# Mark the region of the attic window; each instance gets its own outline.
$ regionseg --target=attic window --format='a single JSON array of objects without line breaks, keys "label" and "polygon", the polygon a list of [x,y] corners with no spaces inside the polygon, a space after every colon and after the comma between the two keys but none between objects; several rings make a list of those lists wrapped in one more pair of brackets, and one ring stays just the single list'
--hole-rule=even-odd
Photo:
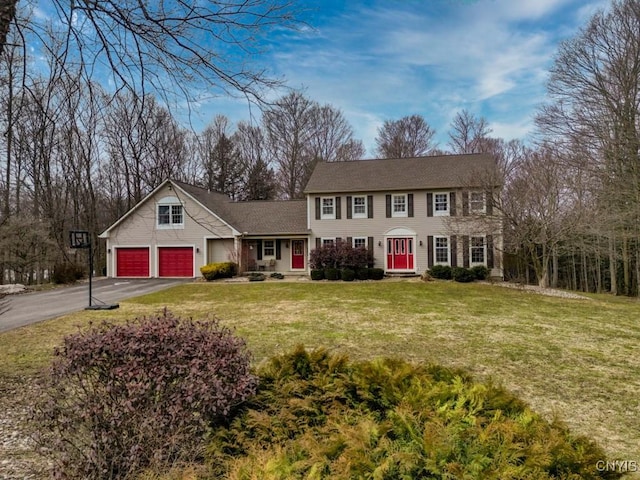
[{"label": "attic window", "polygon": [[184,228],[184,216],[183,207],[177,198],[171,197],[165,197],[157,205],[157,227],[160,229]]}]

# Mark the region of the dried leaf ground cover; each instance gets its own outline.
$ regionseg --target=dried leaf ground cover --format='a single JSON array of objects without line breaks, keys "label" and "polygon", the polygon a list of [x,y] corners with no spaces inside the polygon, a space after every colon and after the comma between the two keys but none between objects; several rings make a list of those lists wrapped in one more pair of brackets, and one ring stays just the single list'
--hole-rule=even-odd
[{"label": "dried leaf ground cover", "polygon": [[486,285],[407,281],[354,283],[276,282],[189,284],[122,303],[120,310],[111,312],[85,312],[0,335],[0,376],[6,377],[34,374],[48,362],[53,346],[59,344],[63,334],[93,320],[104,318],[127,318],[157,312],[166,305],[177,315],[198,317],[215,315],[246,339],[257,363],[302,343],[308,348],[325,347],[331,352],[348,354],[351,359],[370,359],[385,356],[395,356],[415,362],[431,362],[467,370],[480,380],[490,378],[516,394],[549,419],[557,415],[577,433],[585,434],[599,442],[613,459],[640,460],[640,346],[639,303],[634,299],[593,296],[588,300],[548,297]]}]

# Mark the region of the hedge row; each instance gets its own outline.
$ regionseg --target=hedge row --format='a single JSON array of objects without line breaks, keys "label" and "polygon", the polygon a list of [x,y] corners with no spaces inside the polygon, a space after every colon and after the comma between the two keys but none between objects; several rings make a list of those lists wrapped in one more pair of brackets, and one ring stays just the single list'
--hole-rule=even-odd
[{"label": "hedge row", "polygon": [[452,279],[459,282],[465,283],[477,280],[485,280],[489,275],[489,271],[487,267],[483,266],[475,266],[471,268],[457,267],[452,267],[444,265],[436,265],[427,271],[433,278],[449,280]]},{"label": "hedge row", "polygon": [[325,279],[330,280],[340,280],[344,281],[363,280],[381,280],[384,276],[384,270],[380,268],[371,268],[363,267],[355,269],[347,268],[340,269],[331,267],[321,269],[311,269],[311,280],[321,280]]}]

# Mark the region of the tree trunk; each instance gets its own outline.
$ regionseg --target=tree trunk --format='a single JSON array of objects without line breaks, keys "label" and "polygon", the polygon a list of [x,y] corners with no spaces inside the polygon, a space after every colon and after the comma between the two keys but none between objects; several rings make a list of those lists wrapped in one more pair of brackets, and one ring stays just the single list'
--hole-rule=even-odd
[{"label": "tree trunk", "polygon": [[628,248],[628,239],[625,233],[623,236],[622,250],[623,272],[623,292],[626,296],[630,294],[630,260]]},{"label": "tree trunk", "polygon": [[16,11],[18,0],[3,0],[3,2],[0,2],[0,55],[3,53],[6,42],[7,36],[9,32],[11,23],[14,19]]},{"label": "tree trunk", "polygon": [[612,235],[609,238],[609,260],[610,282],[610,292],[614,295],[618,295],[617,276],[617,265],[615,245],[615,239]]}]

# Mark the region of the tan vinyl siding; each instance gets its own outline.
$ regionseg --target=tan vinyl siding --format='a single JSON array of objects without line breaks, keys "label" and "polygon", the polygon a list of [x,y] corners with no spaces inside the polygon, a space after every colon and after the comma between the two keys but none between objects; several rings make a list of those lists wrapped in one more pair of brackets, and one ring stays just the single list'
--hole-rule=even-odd
[{"label": "tan vinyl siding", "polygon": [[234,248],[235,243],[233,239],[207,239],[207,256],[205,260],[208,263],[214,263],[232,261],[236,261],[235,246]]}]

